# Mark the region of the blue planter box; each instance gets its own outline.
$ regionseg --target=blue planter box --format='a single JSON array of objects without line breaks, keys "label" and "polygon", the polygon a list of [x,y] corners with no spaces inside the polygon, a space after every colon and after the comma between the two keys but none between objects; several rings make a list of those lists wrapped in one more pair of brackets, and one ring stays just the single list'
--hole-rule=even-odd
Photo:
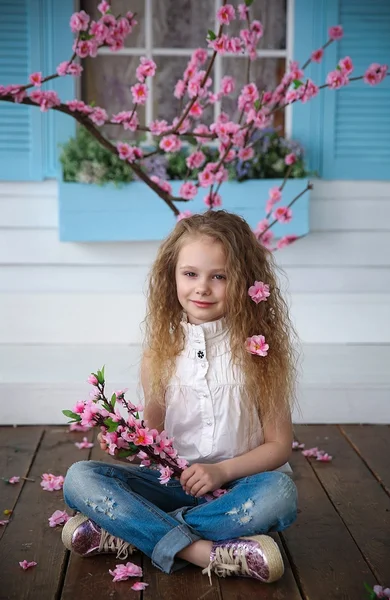
[{"label": "blue planter box", "polygon": [[[146,240],[161,240],[168,235],[176,223],[176,219],[167,205],[151,190],[143,182],[133,182],[118,188],[111,184],[101,186],[59,181],[59,220],[60,240],[78,242]],[[220,188],[224,209],[239,214],[245,218],[253,229],[265,215],[265,207],[269,188],[280,185],[282,180],[251,180],[243,182],[225,182]],[[309,232],[309,191],[293,205],[293,220],[287,224],[277,224],[272,228],[276,238],[289,234],[303,235]],[[280,204],[284,206],[306,187],[308,179],[290,179],[283,190],[283,197]],[[189,209],[193,213],[204,212],[207,208],[202,200],[209,190],[201,188],[195,200],[187,202],[178,202],[177,206],[181,212]],[[182,181],[172,181],[173,194],[177,195]]]}]

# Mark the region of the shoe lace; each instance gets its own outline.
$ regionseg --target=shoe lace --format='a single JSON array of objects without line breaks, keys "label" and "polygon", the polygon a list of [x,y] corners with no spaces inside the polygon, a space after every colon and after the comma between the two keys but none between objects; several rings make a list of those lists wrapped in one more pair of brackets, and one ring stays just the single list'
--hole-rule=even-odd
[{"label": "shoe lace", "polygon": [[102,529],[99,547],[99,552],[117,552],[116,559],[126,559],[130,553],[131,554],[133,550],[133,546],[118,537],[114,536],[110,534],[106,531]]},{"label": "shoe lace", "polygon": [[202,572],[202,574],[207,574],[211,583],[211,572],[213,571],[217,576],[222,577],[230,576],[236,574],[249,575],[250,573],[247,563],[244,551],[235,549],[231,547],[227,548],[222,546],[218,546],[215,551],[215,557],[211,560],[209,564]]}]

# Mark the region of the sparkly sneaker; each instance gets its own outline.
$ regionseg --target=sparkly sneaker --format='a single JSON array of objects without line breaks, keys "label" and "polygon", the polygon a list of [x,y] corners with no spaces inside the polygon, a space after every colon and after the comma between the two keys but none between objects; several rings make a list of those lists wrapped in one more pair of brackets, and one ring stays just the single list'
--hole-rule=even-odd
[{"label": "sparkly sneaker", "polygon": [[117,559],[125,559],[137,549],[135,547],[121,539],[110,534],[84,515],[80,513],[69,519],[65,524],[62,531],[62,541],[66,548],[84,557],[91,556],[101,553],[115,553]]},{"label": "sparkly sneaker", "polygon": [[218,542],[214,542],[212,548],[210,555],[210,563],[202,572],[203,574],[207,573],[211,581],[211,573],[212,571],[221,577],[235,575],[254,578],[265,583],[271,583],[281,578],[284,572],[284,566],[282,557],[277,544],[271,537],[264,535],[256,535],[258,536],[246,537]]}]

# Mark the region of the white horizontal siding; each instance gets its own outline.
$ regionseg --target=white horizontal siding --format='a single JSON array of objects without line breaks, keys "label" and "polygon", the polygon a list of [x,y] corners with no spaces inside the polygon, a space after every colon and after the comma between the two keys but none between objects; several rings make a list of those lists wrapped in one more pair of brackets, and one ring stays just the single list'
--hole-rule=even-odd
[{"label": "white horizontal siding", "polygon": [[[89,372],[106,364],[109,389],[127,386],[134,395],[139,394],[138,379],[141,333],[140,325],[145,309],[144,289],[146,276],[157,251],[158,243],[146,242],[73,244],[59,242],[57,228],[57,184],[50,182],[0,185],[0,423],[39,423],[44,415],[46,422],[57,423],[62,421],[61,410],[89,392],[85,380]],[[303,343],[304,356],[299,391],[299,402],[302,413],[295,413],[295,421],[318,422],[390,422],[390,186],[390,182],[330,182],[316,181],[311,200],[311,234],[275,256],[287,275],[288,282],[281,278],[282,287],[289,290],[293,318]]]},{"label": "white horizontal siding", "polygon": [[[0,339],[2,343],[51,344],[55,339],[57,343],[70,344],[83,344],[87,343],[110,344],[139,343],[142,337],[140,324],[145,314],[145,297],[141,294],[112,294],[102,293],[24,294],[5,293],[0,296]],[[337,344],[360,343],[390,343],[390,294],[365,294],[292,294],[291,299],[291,314],[302,341],[306,343],[333,343]]]}]

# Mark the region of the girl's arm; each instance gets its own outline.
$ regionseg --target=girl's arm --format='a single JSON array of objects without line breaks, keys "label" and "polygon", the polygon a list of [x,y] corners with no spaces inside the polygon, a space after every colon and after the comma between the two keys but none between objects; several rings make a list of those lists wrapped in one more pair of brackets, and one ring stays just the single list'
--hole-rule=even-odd
[{"label": "girl's arm", "polygon": [[156,429],[160,432],[164,429],[165,413],[165,409],[156,401],[151,398],[150,387],[149,367],[150,359],[146,352],[142,360],[141,367],[141,382],[144,393],[145,403],[144,416],[147,426],[151,429]]},{"label": "girl's arm", "polygon": [[275,470],[287,462],[291,453],[293,436],[291,419],[290,415],[276,424],[270,423],[263,424],[264,443],[256,448],[240,456],[213,464],[194,464],[184,470],[180,480],[184,490],[188,493],[197,497],[219,488],[226,483],[233,480],[262,472]]},{"label": "girl's arm", "polygon": [[219,465],[222,469],[226,477],[226,481],[232,481],[232,480],[262,472],[275,470],[287,462],[292,452],[292,447],[293,435],[291,417],[289,416],[277,423],[271,422],[263,424],[264,443],[256,448],[238,457],[220,462]]}]

